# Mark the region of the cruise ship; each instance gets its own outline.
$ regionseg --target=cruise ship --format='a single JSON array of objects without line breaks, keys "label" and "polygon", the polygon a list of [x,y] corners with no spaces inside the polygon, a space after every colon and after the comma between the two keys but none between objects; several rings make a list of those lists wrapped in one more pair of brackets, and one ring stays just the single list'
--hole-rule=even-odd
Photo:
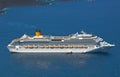
[{"label": "cruise ship", "polygon": [[106,42],[101,38],[92,34],[89,34],[83,31],[80,32],[82,33],[78,33],[78,32],[74,34],[71,34],[67,36],[56,36],[42,35],[41,31],[37,30],[35,33],[35,36],[29,36],[25,34],[21,37],[13,40],[12,41],[9,45],[8,43],[7,49],[8,48],[10,52],[23,53],[79,53],[96,52],[102,52],[106,49],[107,49],[111,48],[115,46],[116,45],[112,44]]}]

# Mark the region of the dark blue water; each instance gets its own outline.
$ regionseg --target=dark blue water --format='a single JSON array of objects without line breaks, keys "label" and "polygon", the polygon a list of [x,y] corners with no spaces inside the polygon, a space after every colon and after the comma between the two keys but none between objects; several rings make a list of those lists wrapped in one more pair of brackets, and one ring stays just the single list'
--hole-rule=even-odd
[{"label": "dark blue water", "polygon": [[[13,6],[8,8],[5,13],[1,14],[0,15],[0,77],[14,77],[12,76],[19,77],[120,77],[120,55],[119,57],[120,51],[120,5],[120,1],[118,0],[96,0],[92,1],[83,0],[79,1],[63,1],[53,2],[53,4],[46,5],[42,6]],[[6,47],[8,43],[10,43],[12,39],[22,36],[25,33],[29,35],[34,35],[34,31],[38,28],[41,29],[43,34],[52,35],[67,35],[71,33],[79,32],[83,30],[89,33],[92,33],[101,37],[106,41],[112,43],[114,43],[116,46],[110,50],[107,51],[107,53],[100,53],[78,54],[41,54],[11,54]]]}]

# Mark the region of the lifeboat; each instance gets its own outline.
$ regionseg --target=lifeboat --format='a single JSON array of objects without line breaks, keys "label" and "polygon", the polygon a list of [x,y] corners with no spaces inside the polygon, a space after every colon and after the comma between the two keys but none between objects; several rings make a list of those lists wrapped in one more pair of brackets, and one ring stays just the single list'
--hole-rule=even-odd
[{"label": "lifeboat", "polygon": [[84,48],[88,48],[88,46],[84,46]]},{"label": "lifeboat", "polygon": [[60,48],[60,45],[58,45],[58,48]]},{"label": "lifeboat", "polygon": [[38,48],[37,44],[36,46],[35,44],[34,48]]},{"label": "lifeboat", "polygon": [[55,45],[52,47],[57,48],[57,46]]},{"label": "lifeboat", "polygon": [[51,47],[51,45],[46,45],[49,47]]},{"label": "lifeboat", "polygon": [[69,44],[67,47],[70,48]]},{"label": "lifeboat", "polygon": [[28,48],[32,49],[34,47],[31,45],[29,45]]},{"label": "lifeboat", "polygon": [[29,47],[25,45],[24,48],[28,48]]},{"label": "lifeboat", "polygon": [[75,48],[75,45],[73,45],[73,48]]},{"label": "lifeboat", "polygon": [[83,48],[83,46],[79,45],[78,48]]},{"label": "lifeboat", "polygon": [[65,46],[67,45],[63,45],[63,48],[67,47]]},{"label": "lifeboat", "polygon": [[54,46],[53,45],[49,45],[49,48],[54,48]]},{"label": "lifeboat", "polygon": [[63,48],[65,48],[65,45],[63,45]]},{"label": "lifeboat", "polygon": [[63,48],[63,45],[61,45],[60,48]]},{"label": "lifeboat", "polygon": [[63,47],[61,46],[60,44],[59,48]]},{"label": "lifeboat", "polygon": [[72,48],[72,46],[70,45],[67,47]]},{"label": "lifeboat", "polygon": [[57,45],[57,49],[58,48],[61,46]]},{"label": "lifeboat", "polygon": [[40,48],[44,48],[44,46],[39,46]]},{"label": "lifeboat", "polygon": [[75,44],[74,48],[78,48],[77,44],[76,46]]},{"label": "lifeboat", "polygon": [[45,46],[45,48],[49,48],[49,46]]},{"label": "lifeboat", "polygon": [[76,45],[72,46],[75,48],[78,48],[78,46]]}]

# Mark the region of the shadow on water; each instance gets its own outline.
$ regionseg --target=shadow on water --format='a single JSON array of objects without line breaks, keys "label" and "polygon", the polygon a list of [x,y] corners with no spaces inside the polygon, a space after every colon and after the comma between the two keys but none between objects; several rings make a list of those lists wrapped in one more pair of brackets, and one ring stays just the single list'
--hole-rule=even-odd
[{"label": "shadow on water", "polygon": [[[4,13],[6,10],[5,9],[9,7],[20,6],[39,6],[50,5],[56,2],[63,2],[76,1],[80,1],[78,0],[0,0],[0,13]],[[88,0],[88,1],[89,1],[90,0]],[[92,1],[93,0],[91,0],[91,1]]]},{"label": "shadow on water", "polygon": [[49,5],[49,2],[45,0],[0,0],[0,13],[6,12],[5,11],[5,9],[9,7],[20,6],[30,6],[43,5],[41,6],[45,5]]},{"label": "shadow on water", "polygon": [[[48,5],[56,1],[66,1],[66,0],[0,0],[0,13],[2,13],[6,10],[3,9],[10,7],[19,6],[33,6],[40,5],[38,6]],[[72,0],[68,0],[67,1],[71,1]]]},{"label": "shadow on water", "polygon": [[107,56],[111,55],[111,54],[107,52],[103,52],[99,51],[101,52],[91,52],[86,54],[98,55],[99,57],[99,55],[103,56]]},{"label": "shadow on water", "polygon": [[11,53],[10,56],[13,61],[14,62],[15,62],[21,65],[21,64],[27,68],[31,69],[30,68],[44,69],[53,68],[51,69],[56,68],[66,67],[70,66],[78,68],[78,67],[82,67],[91,59],[92,59],[103,56],[108,56],[111,54],[107,53],[95,53],[79,54],[31,54],[23,53],[25,54],[17,53]]}]

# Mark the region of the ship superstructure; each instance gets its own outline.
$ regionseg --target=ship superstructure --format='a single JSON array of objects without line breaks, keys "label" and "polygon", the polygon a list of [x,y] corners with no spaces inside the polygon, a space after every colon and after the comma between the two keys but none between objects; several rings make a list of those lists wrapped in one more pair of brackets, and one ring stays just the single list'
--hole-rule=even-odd
[{"label": "ship superstructure", "polygon": [[31,37],[25,34],[21,37],[17,39],[12,40],[12,41],[8,46],[8,48],[10,52],[27,53],[83,53],[96,51],[97,52],[104,50],[102,49],[110,48],[116,45],[113,44],[110,44],[104,41],[103,40],[103,39],[97,36],[91,35],[93,34],[88,34],[83,31],[79,34],[80,33],[71,34],[73,35],[63,36],[54,36],[42,35],[41,31],[36,31],[35,36]]}]

